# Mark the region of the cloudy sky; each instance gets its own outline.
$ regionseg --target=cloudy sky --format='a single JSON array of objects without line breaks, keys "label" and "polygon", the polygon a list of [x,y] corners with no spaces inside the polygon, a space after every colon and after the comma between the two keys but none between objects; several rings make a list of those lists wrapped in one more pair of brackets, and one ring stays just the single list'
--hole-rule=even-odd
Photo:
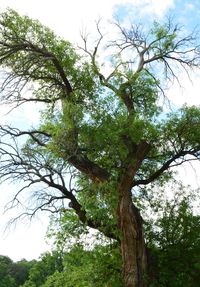
[{"label": "cloudy sky", "polygon": [[[191,31],[200,21],[200,2],[197,0],[190,1],[184,0],[167,0],[163,1],[159,0],[103,0],[99,1],[91,0],[59,0],[55,1],[43,0],[0,0],[0,12],[9,7],[18,11],[18,12],[39,20],[45,25],[49,26],[52,29],[59,35],[75,43],[79,42],[80,36],[80,31],[84,29],[93,33],[95,27],[94,22],[101,17],[105,23],[115,17],[123,21],[131,21],[139,23],[147,23],[155,19],[160,21],[167,16],[171,15],[175,21],[185,26],[186,29]],[[47,219],[45,216],[39,220],[34,220],[31,224],[27,223],[18,223],[17,228],[12,227],[10,232],[3,233],[6,223],[13,214],[2,215],[3,206],[8,198],[8,196],[14,192],[14,186],[8,185],[0,186],[0,254],[7,255],[14,260],[18,260],[22,258],[32,259],[38,257],[40,253],[45,251],[48,247],[45,245],[44,238],[47,226]],[[180,75],[181,80],[184,84],[182,88],[175,84],[168,95],[175,105],[180,105],[186,102],[191,105],[193,104],[200,105],[200,98],[199,94],[200,88],[199,73],[195,72],[191,77],[193,81],[192,83],[187,79],[185,75]],[[16,124],[25,121],[31,123],[37,122],[37,114],[32,112],[31,108],[26,109],[23,114],[19,111],[4,117],[5,112],[5,108],[0,108],[0,118],[1,122],[14,120]],[[7,195],[5,198],[5,191]]]}]

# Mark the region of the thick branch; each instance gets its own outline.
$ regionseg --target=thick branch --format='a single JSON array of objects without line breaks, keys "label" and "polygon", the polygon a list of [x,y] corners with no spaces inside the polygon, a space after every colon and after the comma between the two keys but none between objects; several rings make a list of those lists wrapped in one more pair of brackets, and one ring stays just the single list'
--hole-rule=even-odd
[{"label": "thick branch", "polygon": [[[30,52],[36,54],[38,54],[38,56],[42,56],[43,60],[51,60],[51,61],[56,69],[65,86],[68,95],[69,94],[73,91],[73,90],[71,85],[69,81],[66,76],[62,66],[56,56],[45,48],[39,48],[39,47],[24,39],[23,40],[19,39],[22,43],[16,44],[8,44],[2,41],[0,41],[0,45],[8,49],[0,58],[1,62],[2,62],[21,51],[23,51],[27,53]],[[34,80],[38,80],[37,78],[33,77]]]},{"label": "thick branch", "polygon": [[199,151],[200,148],[197,149],[193,151],[181,151],[175,155],[170,159],[163,164],[159,169],[147,178],[145,179],[138,180],[134,180],[132,183],[132,187],[140,185],[146,185],[154,181],[160,177],[164,172],[170,168],[171,164],[182,157],[187,156],[185,155],[190,155],[195,156],[195,153]]},{"label": "thick branch", "polygon": [[[69,206],[74,209],[81,222],[90,227],[98,230],[104,234],[104,235],[113,239],[117,239],[116,235],[105,227],[101,221],[95,220],[88,218],[87,214],[82,205],[78,201],[75,195],[76,191],[75,189],[69,190],[66,186],[65,180],[66,170],[66,165],[60,163],[58,167],[54,166],[54,162],[52,162],[41,152],[37,151],[35,155],[34,150],[26,157],[25,155],[21,155],[16,142],[12,143],[1,143],[0,151],[1,157],[0,177],[2,182],[15,179],[18,180],[23,180],[24,185],[16,194],[14,200],[19,204],[18,195],[26,189],[39,183],[44,183],[49,188],[58,192],[61,192],[62,196],[51,194],[50,189],[47,194],[43,194],[43,190],[34,192],[37,202],[39,203],[37,207],[33,208],[33,212],[30,214],[35,214],[39,210],[46,210],[51,208],[53,202],[60,198],[70,200]],[[19,135],[17,129],[9,131],[15,141],[16,135]],[[99,175],[99,171],[97,169],[98,176],[102,181],[105,176]],[[12,207],[15,206],[13,201]],[[89,160],[86,161],[91,164]],[[71,187],[71,180],[70,182],[70,189]]]},{"label": "thick branch", "polygon": [[73,156],[69,157],[68,161],[75,167],[86,175],[92,180],[95,182],[103,182],[108,180],[110,175],[105,169],[99,166],[93,162],[89,160],[86,156],[82,156],[76,155],[78,156]]},{"label": "thick branch", "polygon": [[120,182],[120,186],[119,190],[121,191],[121,196],[122,196],[128,192],[130,191],[130,189],[132,186],[133,179],[141,164],[144,159],[150,150],[150,145],[145,141],[141,141],[138,145],[136,151],[129,153],[128,158],[128,165],[122,177]]}]

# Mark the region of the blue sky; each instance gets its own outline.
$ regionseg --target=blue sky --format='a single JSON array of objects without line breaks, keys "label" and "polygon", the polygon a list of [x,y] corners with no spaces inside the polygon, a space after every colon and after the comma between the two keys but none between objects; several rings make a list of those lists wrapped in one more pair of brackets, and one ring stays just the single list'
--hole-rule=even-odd
[{"label": "blue sky", "polygon": [[117,18],[121,21],[129,19],[136,23],[143,23],[148,26],[150,24],[155,20],[162,21],[169,16],[173,18],[175,22],[180,23],[178,24],[183,25],[188,29],[192,29],[198,25],[199,25],[200,15],[200,1],[196,0],[191,1],[185,0],[173,0],[168,8],[163,13],[159,13],[155,5],[154,9],[150,4],[148,5],[145,3],[149,3],[152,1],[142,1],[137,5],[132,4],[135,1],[128,1],[123,4],[118,4],[113,7],[113,16]]},{"label": "blue sky", "polygon": [[[106,20],[116,16],[122,21],[132,21],[135,23],[144,23],[148,26],[154,19],[162,21],[169,15],[173,17],[175,22],[185,26],[189,32],[200,23],[200,1],[196,0],[191,1],[181,0],[131,0],[127,1],[119,0],[103,0],[99,1],[89,0],[79,0],[67,1],[59,0],[55,1],[41,0],[1,0],[0,5],[0,11],[8,7],[15,9],[20,13],[38,19],[44,24],[48,26],[60,35],[74,42],[79,42],[81,27],[85,27],[93,33],[94,21],[100,17]],[[9,214],[2,216],[3,205],[8,199],[7,193],[5,196],[5,190],[10,194],[15,191],[15,186],[5,186],[0,189],[0,233],[0,254],[8,255],[14,260],[18,260],[22,258],[32,259],[38,257],[40,253],[49,248],[45,245],[44,236],[48,221],[46,216],[39,221],[35,221],[31,224],[26,223],[18,224],[14,230],[5,236],[3,232],[6,223],[10,217],[15,215],[15,211]],[[199,93],[200,87],[198,84],[200,74],[196,73],[192,76],[195,84],[191,86],[189,80],[183,75],[180,76],[185,85],[182,90],[175,84],[169,95],[177,106],[186,102],[190,104],[196,104],[200,105],[200,100]],[[5,107],[0,107],[0,121],[14,122],[20,124],[24,122],[31,124],[37,123],[37,113],[32,106],[27,106],[25,111],[15,111],[7,116],[2,116],[6,111]],[[178,93],[183,97],[176,97]]]}]

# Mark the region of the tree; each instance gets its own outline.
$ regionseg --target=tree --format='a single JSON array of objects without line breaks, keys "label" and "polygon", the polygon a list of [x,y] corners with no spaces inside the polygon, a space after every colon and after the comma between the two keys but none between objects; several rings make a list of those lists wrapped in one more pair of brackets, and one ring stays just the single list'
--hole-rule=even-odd
[{"label": "tree", "polygon": [[64,267],[63,272],[56,271],[55,273],[48,277],[44,285],[41,285],[45,287],[56,286],[67,286],[71,287],[86,286],[95,286],[99,287],[106,286],[114,286],[118,287],[122,286],[121,278],[120,273],[119,254],[119,250],[112,246],[114,248],[110,248],[110,246],[97,246],[92,250],[84,250],[83,246],[79,245],[75,245],[70,251],[65,253],[63,259],[63,263]]},{"label": "tree", "polygon": [[[183,201],[179,207],[177,214],[173,211],[158,221],[158,226],[161,228],[160,233],[154,234],[155,238],[153,252],[153,256],[156,263],[154,267],[155,269],[154,274],[156,274],[155,283],[153,286],[174,286],[172,287],[191,286],[195,287],[199,285],[199,281],[200,267],[199,263],[200,257],[199,238],[200,218],[199,216],[194,216],[188,209],[187,202]],[[159,242],[160,249],[157,247]]]},{"label": "tree", "polygon": [[[56,37],[52,31],[27,17],[22,17],[10,9],[1,15],[0,24],[0,63],[4,69],[1,95],[3,103],[19,105],[27,103],[42,103],[44,107],[40,125],[28,130],[22,130],[9,126],[1,126],[1,161],[0,174],[2,180],[21,180],[24,185],[16,194],[11,206],[20,202],[20,195],[23,190],[35,186],[35,198],[38,204],[31,207],[24,215],[33,215],[39,210],[48,210],[67,213],[72,209],[74,213],[83,224],[98,230],[108,237],[117,241],[120,247],[123,265],[122,272],[125,286],[143,287],[148,285],[146,279],[148,270],[145,240],[143,233],[143,220],[137,205],[137,199],[140,187],[149,186],[152,182],[159,185],[173,177],[172,167],[177,166],[188,160],[200,159],[200,112],[198,107],[183,107],[175,111],[168,112],[159,105],[162,96],[166,98],[164,81],[178,79],[178,74],[181,69],[187,73],[190,69],[199,67],[199,52],[195,34],[185,35],[178,26],[169,21],[162,26],[156,22],[146,34],[140,25],[131,25],[128,29],[119,23],[115,23],[118,33],[113,41],[109,40],[106,47],[110,54],[105,57],[109,65],[105,69],[97,60],[99,53],[105,53],[101,49],[105,38],[97,21],[98,36],[93,49],[90,49],[88,36],[82,34],[83,46],[77,50],[68,42]],[[49,189],[41,189],[38,183],[42,184]],[[24,93],[29,88],[29,94]],[[22,143],[23,137],[26,142]]]},{"label": "tree", "polygon": [[27,262],[26,260],[22,260],[15,263],[9,257],[0,255],[0,286],[3,287],[14,287],[21,286],[28,278],[30,268],[34,265],[34,261]]},{"label": "tree", "polygon": [[26,287],[30,286],[34,287],[38,287],[43,286],[47,278],[56,272],[61,272],[63,268],[62,262],[62,258],[60,258],[60,254],[55,251],[51,253],[46,253],[41,256],[40,260],[34,263],[32,267],[29,271],[29,275],[26,281],[24,282],[23,286]]},{"label": "tree", "polygon": [[[21,286],[28,278],[30,270],[35,263],[35,261],[34,260],[30,261],[25,261],[27,260],[23,259],[17,262],[14,262],[11,266],[10,270],[10,274],[14,279],[16,283],[16,286]],[[9,286],[8,284],[7,286]]]},{"label": "tree", "polygon": [[17,286],[15,280],[12,276],[11,274],[11,270],[13,262],[12,261],[9,257],[0,255],[0,286],[3,287],[9,286],[11,287],[15,287]]},{"label": "tree", "polygon": [[159,217],[157,212],[152,216],[153,220],[147,220],[146,231],[147,244],[151,260],[151,264],[152,286],[163,286],[171,287],[169,286],[178,287],[184,286],[186,287],[199,285],[200,275],[199,269],[200,269],[199,261],[200,257],[200,247],[199,243],[200,239],[200,216],[194,213],[194,200],[199,201],[199,195],[194,191],[189,193],[182,189],[176,191],[174,198],[171,200],[166,200],[160,205],[161,201],[159,198],[162,192],[158,192],[156,203],[154,198],[153,210],[159,209]]}]

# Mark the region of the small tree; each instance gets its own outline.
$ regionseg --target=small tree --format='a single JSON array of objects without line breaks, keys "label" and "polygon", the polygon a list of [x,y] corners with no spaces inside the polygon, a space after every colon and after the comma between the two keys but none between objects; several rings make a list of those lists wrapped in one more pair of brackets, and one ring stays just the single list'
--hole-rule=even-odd
[{"label": "small tree", "polygon": [[[143,230],[143,220],[136,205],[139,187],[148,185],[154,182],[159,185],[172,176],[171,167],[179,165],[188,160],[199,159],[200,153],[200,110],[195,107],[185,107],[165,115],[158,102],[165,93],[162,79],[178,79],[179,68],[185,71],[199,66],[199,52],[194,33],[187,36],[181,33],[181,29],[169,21],[163,26],[155,22],[150,30],[144,33],[141,27],[136,25],[126,28],[118,23],[115,24],[119,32],[114,41],[109,41],[107,47],[110,54],[106,58],[109,64],[108,73],[104,74],[102,65],[98,62],[97,57],[104,39],[99,23],[97,23],[98,38],[92,50],[88,46],[88,38],[82,35],[83,43],[80,53],[68,42],[56,37],[52,31],[27,17],[22,17],[10,9],[1,15],[0,24],[0,62],[4,69],[1,94],[2,102],[20,105],[26,103],[43,103],[46,107],[39,126],[25,131],[9,126],[1,126],[1,164],[0,173],[2,180],[22,180],[24,186],[16,194],[13,204],[20,202],[19,194],[25,189],[42,182],[49,189],[36,190],[34,195],[37,200],[37,206],[31,208],[25,213],[32,215],[38,210],[46,210],[67,212],[72,208],[81,222],[102,232],[119,243],[122,258],[124,286],[146,287],[147,260]],[[16,142],[20,137],[25,137],[26,143]],[[25,94],[25,87],[32,91]]]}]

